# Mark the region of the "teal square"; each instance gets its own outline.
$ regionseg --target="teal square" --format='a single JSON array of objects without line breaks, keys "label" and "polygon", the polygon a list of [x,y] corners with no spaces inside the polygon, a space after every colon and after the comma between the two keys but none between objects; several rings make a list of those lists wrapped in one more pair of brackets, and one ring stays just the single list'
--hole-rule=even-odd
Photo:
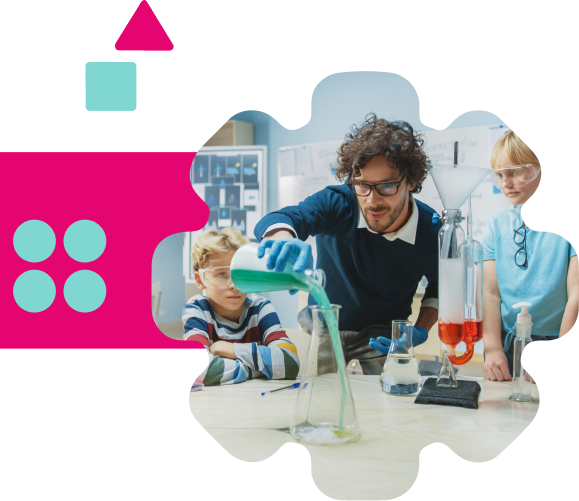
[{"label": "teal square", "polygon": [[134,111],[136,108],[136,64],[132,62],[90,62],[86,64],[86,109],[89,111]]}]

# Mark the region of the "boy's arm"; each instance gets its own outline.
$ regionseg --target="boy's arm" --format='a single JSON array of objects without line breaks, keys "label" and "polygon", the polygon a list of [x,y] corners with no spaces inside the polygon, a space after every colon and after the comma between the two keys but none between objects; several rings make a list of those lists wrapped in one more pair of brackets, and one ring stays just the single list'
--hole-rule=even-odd
[{"label": "boy's arm", "polygon": [[272,333],[271,340],[267,345],[259,345],[255,342],[249,343],[235,343],[234,348],[238,360],[253,371],[258,371],[269,379],[295,379],[299,371],[299,360],[297,356],[297,350],[294,344],[286,336],[285,331],[282,330]]},{"label": "boy's arm", "polygon": [[183,311],[182,319],[184,326],[184,339],[188,341],[197,341],[203,344],[209,355],[209,363],[206,369],[196,380],[201,382],[206,386],[213,386],[240,383],[259,375],[254,373],[238,360],[233,360],[227,357],[219,356],[225,354],[224,348],[228,350],[231,343],[223,341],[216,341],[210,348],[210,339],[214,338],[213,333],[214,326],[206,320],[201,305],[194,301],[186,305]]},{"label": "boy's arm", "polygon": [[569,332],[577,320],[579,309],[579,269],[577,256],[570,257],[567,279],[567,291],[568,299],[561,325],[559,337],[563,336]]},{"label": "boy's arm", "polygon": [[257,375],[250,370],[240,361],[227,358],[222,358],[211,353],[208,348],[209,360],[209,365],[202,379],[197,379],[207,386],[214,386],[241,383]]},{"label": "boy's arm", "polygon": [[253,370],[258,370],[269,379],[295,379],[299,371],[299,361],[296,347],[289,339],[280,324],[278,316],[268,299],[261,304],[258,320],[258,327],[262,341],[262,346],[255,343],[236,343],[234,347],[236,357]]}]

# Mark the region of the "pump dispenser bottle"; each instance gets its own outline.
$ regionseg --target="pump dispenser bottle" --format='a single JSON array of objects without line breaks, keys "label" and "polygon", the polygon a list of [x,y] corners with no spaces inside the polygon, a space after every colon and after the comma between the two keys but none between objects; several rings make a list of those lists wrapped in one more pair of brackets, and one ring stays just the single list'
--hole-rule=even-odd
[{"label": "pump dispenser bottle", "polygon": [[514,340],[513,375],[513,394],[509,398],[510,400],[525,403],[529,403],[534,401],[531,394],[532,383],[530,377],[522,366],[521,361],[522,353],[527,344],[531,343],[531,331],[532,327],[531,316],[528,312],[528,308],[532,306],[529,302],[521,302],[512,306],[513,309],[521,309],[521,311],[517,316],[517,322],[515,323],[516,331],[516,336]]}]

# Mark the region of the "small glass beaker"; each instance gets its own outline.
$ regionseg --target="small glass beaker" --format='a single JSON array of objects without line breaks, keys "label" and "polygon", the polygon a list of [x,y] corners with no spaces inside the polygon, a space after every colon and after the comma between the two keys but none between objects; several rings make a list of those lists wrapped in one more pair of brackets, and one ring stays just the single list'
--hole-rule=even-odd
[{"label": "small glass beaker", "polygon": [[317,284],[322,290],[325,286],[325,272],[320,269],[307,269],[300,273],[294,273],[293,268],[294,262],[288,262],[283,272],[279,273],[274,270],[269,270],[266,265],[270,249],[266,249],[265,255],[260,259],[257,255],[258,244],[254,243],[243,244],[235,253],[230,264],[232,282],[239,291],[249,294],[254,293],[295,289],[309,291]]},{"label": "small glass beaker", "polygon": [[390,394],[399,395],[407,395],[415,393],[419,391],[421,380],[417,361],[415,357],[412,342],[412,322],[405,320],[396,320],[392,322],[392,331],[391,344],[380,380],[380,384],[383,391]]},{"label": "small glass beaker", "polygon": [[326,445],[341,444],[357,440],[360,435],[359,427],[349,384],[344,356],[337,328],[340,305],[331,305],[330,309],[317,306],[310,306],[313,323],[312,335],[290,429],[291,435],[298,440],[309,443]]}]

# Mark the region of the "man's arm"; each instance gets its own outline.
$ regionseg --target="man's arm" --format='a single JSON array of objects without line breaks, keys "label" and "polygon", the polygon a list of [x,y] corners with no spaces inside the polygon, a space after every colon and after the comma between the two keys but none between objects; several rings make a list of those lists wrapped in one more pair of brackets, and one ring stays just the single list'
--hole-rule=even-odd
[{"label": "man's arm", "polygon": [[296,238],[294,234],[282,228],[279,228],[271,230],[264,235],[263,238],[276,239],[285,239]]},{"label": "man's arm", "polygon": [[438,309],[436,308],[426,306],[420,308],[419,314],[415,324],[416,327],[420,327],[424,329],[429,332],[432,326],[437,322],[438,318]]},{"label": "man's arm", "polygon": [[570,258],[567,279],[567,291],[568,299],[561,325],[559,337],[563,336],[569,332],[577,320],[579,311],[579,274],[578,257],[574,256]]}]

